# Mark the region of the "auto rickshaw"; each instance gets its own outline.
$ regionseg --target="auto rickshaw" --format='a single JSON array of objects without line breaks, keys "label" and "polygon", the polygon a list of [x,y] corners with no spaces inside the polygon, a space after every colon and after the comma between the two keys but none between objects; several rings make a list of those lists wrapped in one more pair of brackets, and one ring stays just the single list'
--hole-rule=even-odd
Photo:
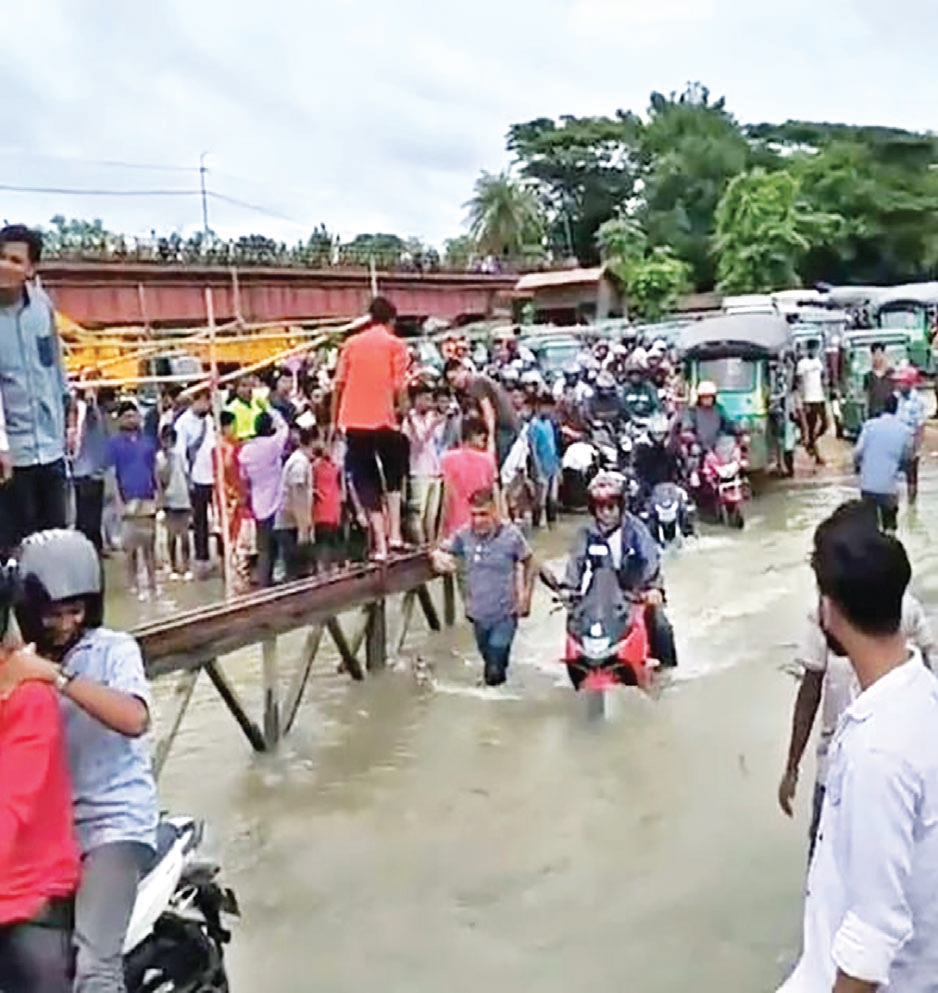
[{"label": "auto rickshaw", "polygon": [[837,366],[839,375],[833,383],[833,413],[836,432],[839,438],[857,439],[867,416],[866,377],[872,366],[872,346],[880,342],[885,348],[887,364],[892,368],[909,359],[909,338],[906,332],[897,330],[868,329],[848,332],[842,338]]},{"label": "auto rickshaw", "polygon": [[938,313],[938,282],[924,282],[893,287],[883,291],[878,299],[873,321],[877,327],[886,330],[900,330],[907,333],[909,341],[909,361],[924,375],[933,375],[938,367],[933,346],[935,320]]},{"label": "auto rickshaw", "polygon": [[774,452],[776,464],[791,472],[797,436],[791,413],[791,399],[794,377],[794,357],[790,327],[784,317],[767,314],[738,314],[706,318],[689,325],[683,332],[680,343],[688,383],[693,392],[702,380],[714,381],[718,390],[718,403],[726,415],[748,438],[749,472],[762,472],[769,468]]}]

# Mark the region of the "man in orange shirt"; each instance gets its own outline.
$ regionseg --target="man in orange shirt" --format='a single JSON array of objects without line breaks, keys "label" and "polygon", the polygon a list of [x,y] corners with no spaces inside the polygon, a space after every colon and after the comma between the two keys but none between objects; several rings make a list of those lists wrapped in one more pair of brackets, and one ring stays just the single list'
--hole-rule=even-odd
[{"label": "man in orange shirt", "polygon": [[367,328],[348,339],[340,352],[334,385],[331,420],[333,429],[337,426],[344,432],[346,441],[346,466],[359,501],[367,513],[372,536],[374,556],[378,560],[387,558],[389,546],[392,550],[404,548],[401,533],[401,490],[408,466],[407,444],[398,428],[398,414],[404,405],[408,356],[406,345],[395,336],[393,325],[398,312],[384,297],[375,297],[369,310],[371,321]]}]

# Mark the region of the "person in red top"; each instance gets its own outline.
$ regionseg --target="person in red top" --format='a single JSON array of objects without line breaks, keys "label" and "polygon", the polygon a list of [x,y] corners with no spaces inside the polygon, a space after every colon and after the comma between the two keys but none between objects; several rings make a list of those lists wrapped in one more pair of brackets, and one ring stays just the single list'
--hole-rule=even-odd
[{"label": "person in red top", "polygon": [[476,492],[494,489],[496,481],[495,457],[488,449],[488,431],[484,422],[479,417],[466,417],[462,426],[462,445],[443,454],[441,462],[443,483],[443,504],[444,508],[442,536],[445,540],[471,523],[471,498]]},{"label": "person in red top", "polygon": [[[340,353],[335,377],[331,417],[332,427],[344,431],[347,446],[346,465],[358,499],[367,513],[376,560],[387,558],[388,549],[403,549],[401,530],[401,489],[408,467],[407,443],[398,429],[398,412],[404,405],[408,359],[407,347],[394,335],[393,326],[397,312],[393,305],[383,297],[375,297],[369,311],[371,322],[367,329],[353,335],[344,345]],[[387,520],[382,499],[386,498]]]},{"label": "person in red top", "polygon": [[313,473],[313,504],[314,548],[318,569],[330,569],[344,559],[341,534],[342,505],[343,501],[341,470],[325,446],[319,441],[314,448]]},{"label": "person in red top", "polygon": [[0,649],[0,990],[11,993],[71,993],[70,973],[72,904],[79,877],[79,854],[73,831],[72,800],[60,714],[55,689],[50,684],[21,680],[16,671],[17,656]]}]

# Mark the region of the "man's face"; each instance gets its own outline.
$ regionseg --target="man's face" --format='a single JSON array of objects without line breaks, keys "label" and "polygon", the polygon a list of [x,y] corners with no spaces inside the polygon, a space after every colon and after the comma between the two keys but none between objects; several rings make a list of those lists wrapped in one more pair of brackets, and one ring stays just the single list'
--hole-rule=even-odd
[{"label": "man's face", "polygon": [[707,394],[700,396],[698,401],[699,405],[705,408],[713,407],[715,399],[711,394]]},{"label": "man's face", "polygon": [[30,260],[28,245],[24,242],[7,242],[0,244],[0,289],[13,290],[20,290],[27,280],[32,279],[35,274],[35,268]]},{"label": "man's face", "polygon": [[881,349],[875,349],[872,353],[872,364],[875,369],[879,370],[883,368],[885,361],[885,352]]},{"label": "man's face", "polygon": [[236,394],[238,398],[244,402],[249,403],[252,398],[253,386],[252,382],[248,377],[239,381],[236,388]]},{"label": "man's face", "polygon": [[496,523],[496,515],[494,506],[489,505],[484,507],[472,507],[470,511],[471,517],[472,527],[475,534],[482,536],[488,535],[494,530]]},{"label": "man's face", "polygon": [[425,414],[431,409],[432,403],[432,394],[422,392],[416,394],[414,398],[414,406],[416,411],[421,414]]},{"label": "man's face", "polygon": [[448,414],[450,407],[450,397],[445,394],[441,394],[436,398],[437,409],[440,414]]},{"label": "man's face", "polygon": [[469,372],[464,368],[450,371],[447,378],[451,387],[459,391],[465,390],[468,385],[469,379]]},{"label": "man's face", "polygon": [[43,613],[42,624],[51,645],[56,649],[64,649],[71,645],[80,634],[85,620],[86,614],[84,602],[77,601],[64,601],[53,604]]},{"label": "man's face", "polygon": [[278,378],[276,385],[276,391],[277,395],[283,398],[288,397],[291,391],[292,383],[291,377],[287,376],[282,376]]},{"label": "man's face", "polygon": [[612,499],[595,502],[595,516],[600,529],[605,532],[610,532],[620,525],[622,515],[621,506],[618,500]]},{"label": "man's face", "polygon": [[119,426],[122,431],[133,432],[140,430],[141,420],[139,412],[135,410],[127,410],[119,417]]},{"label": "man's face", "polygon": [[193,400],[192,405],[193,412],[199,417],[203,417],[209,412],[210,406],[210,398],[206,395],[200,395]]}]

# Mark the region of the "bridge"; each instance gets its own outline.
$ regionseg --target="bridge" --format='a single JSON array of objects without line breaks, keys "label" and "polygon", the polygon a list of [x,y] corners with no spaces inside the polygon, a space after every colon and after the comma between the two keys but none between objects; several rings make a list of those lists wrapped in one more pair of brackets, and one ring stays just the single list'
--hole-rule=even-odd
[{"label": "bridge", "polygon": [[[366,269],[314,269],[258,266],[238,267],[129,262],[56,261],[43,262],[39,277],[59,310],[85,328],[129,325],[176,327],[202,325],[207,321],[204,288],[212,287],[216,320],[261,323],[288,320],[347,319],[364,313],[372,296],[372,276]],[[435,272],[376,272],[377,291],[393,300],[403,321],[418,322],[433,317],[458,323],[490,317],[497,307],[508,307],[517,275]]]}]

